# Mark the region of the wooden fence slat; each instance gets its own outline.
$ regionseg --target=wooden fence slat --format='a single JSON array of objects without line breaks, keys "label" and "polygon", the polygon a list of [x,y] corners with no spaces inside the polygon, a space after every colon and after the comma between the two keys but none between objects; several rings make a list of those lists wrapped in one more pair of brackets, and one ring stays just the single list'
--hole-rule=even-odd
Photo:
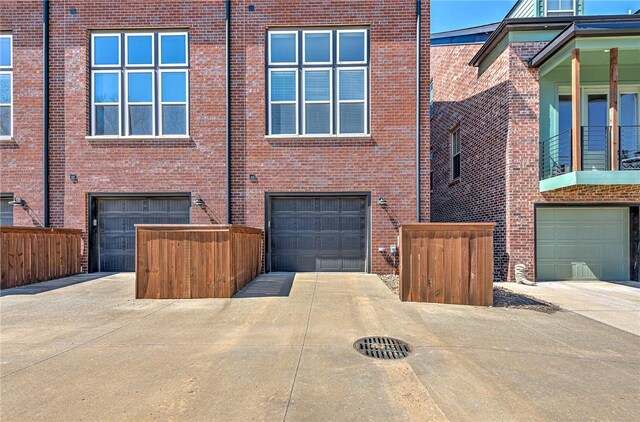
[{"label": "wooden fence slat", "polygon": [[6,226],[8,227],[0,227],[0,244],[2,248],[0,262],[0,288],[14,287],[57,278],[80,273],[81,266],[81,230],[69,229]]},{"label": "wooden fence slat", "polygon": [[399,296],[402,301],[412,301],[490,306],[493,302],[493,231],[496,225],[492,223],[421,223],[415,224],[400,225],[400,265]]},{"label": "wooden fence slat", "polygon": [[261,230],[238,226],[221,225],[211,226],[189,225],[136,225],[136,298],[184,298],[207,297],[231,297],[257,275],[262,267],[262,246],[263,238]]}]

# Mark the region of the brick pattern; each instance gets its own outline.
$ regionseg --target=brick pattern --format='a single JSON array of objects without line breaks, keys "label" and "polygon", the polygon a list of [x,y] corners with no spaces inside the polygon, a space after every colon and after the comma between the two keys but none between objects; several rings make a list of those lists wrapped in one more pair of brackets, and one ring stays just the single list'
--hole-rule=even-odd
[{"label": "brick pattern", "polygon": [[[268,2],[235,1],[232,11],[232,189],[232,217],[234,223],[264,228],[264,200],[266,192],[331,192],[370,191],[372,199],[372,272],[387,273],[393,270],[377,250],[397,243],[398,223],[415,221],[416,198],[415,191],[415,108],[416,64],[415,1],[392,2],[320,0],[293,7],[291,1],[280,0]],[[274,26],[304,27],[321,25],[334,26],[349,25],[370,27],[370,80],[371,136],[350,138],[265,138],[265,35],[268,28]],[[429,55],[422,53],[423,107],[428,107]],[[421,123],[424,129],[422,134],[423,162],[423,176],[428,174],[428,114]],[[423,48],[428,48],[428,1],[423,3]],[[385,197],[389,206],[385,210],[376,204],[377,197]],[[422,207],[423,218],[429,217],[428,196]],[[257,182],[248,181],[250,173],[257,175]],[[249,11],[249,4],[254,4],[255,10]]]},{"label": "brick pattern", "polygon": [[[415,221],[415,110],[416,64],[415,0],[391,1],[324,0],[304,3],[291,0],[264,2],[236,0],[232,1],[232,208],[233,222],[264,229],[264,194],[276,191],[370,191],[372,196],[372,271],[386,273],[392,270],[376,249],[396,243],[398,223]],[[198,207],[191,207],[192,223],[225,222],[225,61],[224,2],[207,0],[150,2],[77,0],[72,4],[58,0],[51,1],[51,108],[50,161],[51,225],[83,229],[85,269],[87,263],[88,193],[189,193],[194,197],[202,197],[210,209],[209,215]],[[265,139],[265,33],[269,26],[319,26],[362,25],[371,28],[371,136],[365,138]],[[190,35],[190,139],[87,139],[89,131],[89,43],[91,30],[170,29],[188,30]],[[42,12],[30,2],[11,1],[0,16],[0,26],[14,32],[16,45],[16,139],[12,145],[3,145],[1,191],[22,194],[36,212],[42,214],[42,137],[41,26]],[[428,111],[429,39],[429,1],[422,1],[422,47],[423,109]],[[421,119],[423,200],[422,219],[429,219],[428,183],[429,120],[426,112]],[[16,224],[32,225],[23,215],[16,211]],[[380,195],[390,204],[384,210],[375,203]],[[258,183],[249,182],[248,174],[257,174]],[[70,172],[79,176],[76,184],[69,180]]]},{"label": "brick pattern", "polygon": [[[479,48],[479,44],[456,46],[436,46],[431,49],[432,74],[434,89],[434,115],[431,121],[431,139],[433,151],[433,189],[431,193],[432,220],[439,222],[451,221],[466,222],[497,222],[494,236],[495,278],[505,278],[506,242],[505,192],[506,186],[505,170],[508,129],[508,52],[503,53],[487,71],[480,75],[477,69],[466,65]],[[451,132],[456,127],[460,127],[461,145],[461,175],[458,181],[451,181]]]},{"label": "brick pattern", "polygon": [[[513,280],[513,266],[520,262],[528,266],[530,278],[535,278],[535,205],[545,203],[572,204],[638,203],[640,199],[640,185],[602,186],[576,186],[540,194],[538,180],[539,94],[537,69],[529,69],[526,62],[545,44],[541,43],[514,43],[481,75],[467,64],[479,46],[461,46],[437,47],[432,50],[433,75],[436,97],[436,114],[432,120],[432,142],[436,155],[433,162],[435,188],[432,193],[432,216],[434,221],[496,221],[495,252],[496,280]],[[462,126],[462,176],[459,183],[452,186],[448,184],[449,170],[449,129],[459,121]]]},{"label": "brick pattern", "polygon": [[26,2],[14,0],[3,0],[0,15],[0,31],[11,31],[13,38],[13,69],[14,139],[7,141],[0,141],[0,192],[13,194],[24,198],[30,209],[26,212],[20,208],[14,208],[14,225],[33,226],[43,219],[42,209],[43,201],[43,169],[42,160],[43,150],[42,135],[43,131],[42,90],[43,85],[42,72],[43,55],[42,50],[42,2]]}]

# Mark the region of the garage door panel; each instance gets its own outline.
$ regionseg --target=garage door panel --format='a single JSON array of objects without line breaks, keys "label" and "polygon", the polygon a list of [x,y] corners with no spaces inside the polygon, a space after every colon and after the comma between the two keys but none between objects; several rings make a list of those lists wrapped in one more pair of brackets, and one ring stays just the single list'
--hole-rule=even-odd
[{"label": "garage door panel", "polygon": [[625,280],[629,278],[629,208],[617,207],[564,207],[562,208],[541,208],[537,210],[537,231],[536,236],[537,274],[538,280],[567,280],[576,279]]},{"label": "garage door panel", "polygon": [[365,197],[305,197],[303,198],[271,198],[271,209],[270,241],[271,245],[271,269],[275,271],[365,271],[367,244],[367,221],[366,217],[367,202]]},{"label": "garage door panel", "polygon": [[133,271],[135,267],[135,224],[189,224],[190,202],[188,198],[99,198],[97,207],[99,256],[99,270],[104,271]]}]

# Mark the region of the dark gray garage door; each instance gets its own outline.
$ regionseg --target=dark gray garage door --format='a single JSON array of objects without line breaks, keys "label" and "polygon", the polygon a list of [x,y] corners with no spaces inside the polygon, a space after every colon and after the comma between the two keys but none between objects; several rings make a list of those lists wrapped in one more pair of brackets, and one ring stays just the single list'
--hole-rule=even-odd
[{"label": "dark gray garage door", "polygon": [[271,198],[271,223],[270,227],[271,271],[349,271],[364,272],[367,253],[367,197],[285,197],[287,198]]},{"label": "dark gray garage door", "polygon": [[189,224],[190,202],[188,198],[99,198],[97,206],[99,257],[99,271],[135,271],[135,224]]}]

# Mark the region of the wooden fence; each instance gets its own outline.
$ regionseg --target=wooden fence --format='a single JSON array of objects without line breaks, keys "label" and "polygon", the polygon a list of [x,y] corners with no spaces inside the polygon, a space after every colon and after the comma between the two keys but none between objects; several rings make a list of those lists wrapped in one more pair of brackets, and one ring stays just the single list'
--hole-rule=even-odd
[{"label": "wooden fence", "polygon": [[487,306],[493,305],[493,237],[494,223],[423,223],[400,225],[400,270],[399,293],[401,301],[427,302]]},{"label": "wooden fence", "polygon": [[19,227],[8,226],[0,228],[0,269],[1,275],[0,288],[4,289],[48,280],[80,273],[81,269],[81,230],[77,229],[47,228]]},{"label": "wooden fence", "polygon": [[230,298],[260,273],[262,266],[262,230],[247,227],[228,225],[136,225],[136,298]]}]

